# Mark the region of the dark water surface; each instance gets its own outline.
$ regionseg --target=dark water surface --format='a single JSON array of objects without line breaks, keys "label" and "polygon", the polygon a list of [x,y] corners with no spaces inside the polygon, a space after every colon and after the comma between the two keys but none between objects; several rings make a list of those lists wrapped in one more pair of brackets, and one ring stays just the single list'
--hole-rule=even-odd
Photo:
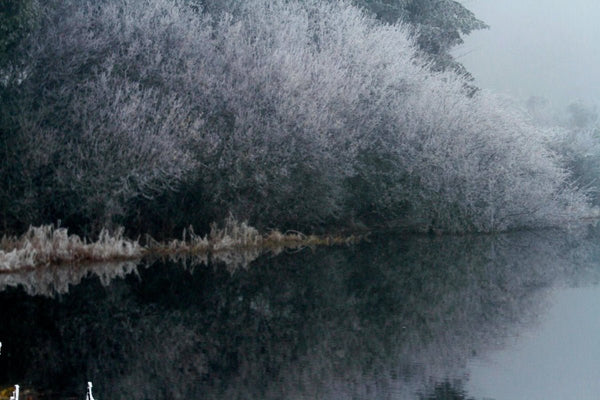
[{"label": "dark water surface", "polygon": [[551,398],[600,399],[600,229],[588,227],[567,232],[546,231],[489,236],[442,237],[373,237],[371,242],[343,248],[306,249],[295,254],[263,255],[245,268],[219,263],[209,266],[156,261],[148,265],[100,265],[15,275],[0,275],[0,389],[18,383],[23,388],[36,390],[39,398],[84,398],[86,381],[93,380],[96,399],[547,399]]}]

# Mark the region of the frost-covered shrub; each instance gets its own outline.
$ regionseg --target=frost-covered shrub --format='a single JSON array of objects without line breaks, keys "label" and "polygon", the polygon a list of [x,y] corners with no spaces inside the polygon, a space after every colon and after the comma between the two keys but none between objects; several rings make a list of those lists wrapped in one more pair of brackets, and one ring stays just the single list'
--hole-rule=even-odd
[{"label": "frost-covered shrub", "polygon": [[[401,26],[383,26],[363,16],[352,7],[342,4],[324,4],[318,1],[298,3],[259,2],[254,2],[241,12],[235,34],[224,34],[238,53],[235,58],[244,67],[259,64],[262,68],[253,70],[252,80],[277,90],[276,112],[303,135],[321,143],[328,156],[334,160],[335,177],[347,183],[341,195],[354,201],[345,202],[346,212],[363,209],[376,214],[380,220],[395,218],[409,224],[424,223],[450,230],[492,230],[553,223],[566,216],[566,206],[580,208],[583,199],[568,187],[565,171],[561,169],[553,153],[545,147],[545,132],[528,123],[526,118],[509,104],[483,93],[472,98],[466,96],[463,79],[450,73],[433,75],[416,56],[412,44]],[[264,80],[265,71],[278,71],[277,79]]]},{"label": "frost-covered shrub", "polygon": [[587,192],[592,204],[596,206],[600,206],[600,135],[597,128],[588,128],[582,129],[558,129],[555,134],[552,146],[561,156],[570,173],[570,177],[575,186]]},{"label": "frost-covered shrub", "polygon": [[161,9],[145,9],[136,16],[133,4],[128,4],[126,13],[117,2],[103,2],[49,1],[43,11],[39,29],[23,47],[26,79],[22,83],[14,82],[3,88],[1,127],[4,155],[0,174],[6,190],[2,193],[4,220],[13,220],[25,224],[61,219],[72,225],[87,225],[97,233],[99,225],[110,223],[113,217],[124,213],[127,200],[137,195],[150,196],[172,188],[195,164],[185,146],[187,137],[195,134],[196,123],[180,94],[161,84],[165,76],[174,85],[179,61],[171,56],[180,55],[180,49],[170,33],[174,26],[182,35],[189,20],[177,7],[164,18],[181,19],[177,24],[165,25],[158,20],[136,20],[137,25],[147,24],[143,32],[131,22],[140,17],[152,18],[168,11],[166,2]]},{"label": "frost-covered shrub", "polygon": [[596,107],[591,105],[579,102],[571,103],[567,108],[562,110],[552,106],[547,100],[537,97],[531,97],[527,102],[528,115],[539,125],[547,127],[550,148],[558,154],[569,173],[569,178],[574,186],[585,191],[594,206],[600,206],[600,125]]},{"label": "frost-covered shrub", "polygon": [[[25,222],[78,216],[103,223],[117,215],[128,215],[131,221],[143,221],[149,209],[154,224],[220,220],[230,213],[259,227],[269,226],[311,228],[354,221],[370,224],[416,225],[453,231],[506,229],[557,223],[583,209],[584,197],[569,187],[566,172],[546,145],[545,133],[531,125],[514,108],[485,93],[467,97],[465,79],[450,72],[434,74],[417,52],[403,25],[384,25],[347,2],[252,0],[237,4],[231,13],[207,14],[176,0],[107,0],[96,2],[49,1],[40,30],[23,50],[30,61],[25,82],[4,89],[2,125],[4,148],[12,154],[4,162],[3,181],[17,186],[15,191],[2,193],[7,215]],[[37,215],[20,214],[35,209]]]}]

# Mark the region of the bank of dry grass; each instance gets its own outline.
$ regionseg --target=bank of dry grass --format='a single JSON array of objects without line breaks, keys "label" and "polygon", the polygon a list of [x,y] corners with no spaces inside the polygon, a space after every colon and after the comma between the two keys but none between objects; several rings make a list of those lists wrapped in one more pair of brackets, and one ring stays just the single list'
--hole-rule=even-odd
[{"label": "bank of dry grass", "polygon": [[196,254],[216,254],[224,252],[252,250],[256,249],[278,253],[284,249],[295,249],[303,247],[340,245],[354,243],[360,240],[360,236],[355,235],[343,236],[328,235],[324,236],[308,235],[295,231],[289,231],[282,233],[276,229],[262,235],[258,230],[244,222],[239,222],[231,217],[226,219],[223,225],[212,224],[209,235],[202,236],[195,233],[192,227],[185,229],[181,240],[176,239],[165,242],[156,242],[150,238],[147,240],[148,244],[145,248],[147,252],[157,255]]},{"label": "bank of dry grass", "polygon": [[36,227],[30,227],[26,233],[19,237],[10,237],[4,236],[0,241],[0,272],[71,263],[126,260],[139,258],[143,255],[144,249],[137,241],[124,238],[122,228],[112,232],[105,229],[100,232],[98,240],[91,242],[76,235],[69,234],[66,228],[55,227],[51,225]]},{"label": "bank of dry grass", "polygon": [[138,240],[129,239],[123,236],[123,228],[115,231],[102,230],[97,241],[89,241],[76,235],[68,233],[67,229],[48,225],[37,227],[30,227],[26,233],[19,237],[4,236],[0,241],[0,273],[67,264],[80,264],[102,262],[140,260],[145,257],[195,257],[207,263],[209,258],[229,264],[246,264],[264,252],[278,253],[286,249],[297,249],[305,247],[326,246],[351,244],[360,240],[360,236],[325,236],[307,235],[294,231],[284,233],[274,230],[264,234],[244,222],[239,222],[230,216],[222,225],[212,224],[210,233],[203,236],[195,233],[192,227],[185,229],[181,239],[159,242],[148,236],[143,246]]}]

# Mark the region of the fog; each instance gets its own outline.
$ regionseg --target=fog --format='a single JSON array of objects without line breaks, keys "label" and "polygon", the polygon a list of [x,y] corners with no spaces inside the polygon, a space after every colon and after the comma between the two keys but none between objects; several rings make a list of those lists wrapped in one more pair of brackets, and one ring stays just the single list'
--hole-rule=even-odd
[{"label": "fog", "polygon": [[461,0],[464,5],[490,26],[489,30],[474,32],[465,39],[465,44],[455,49],[454,54],[474,76],[479,87],[525,99],[531,96],[541,96],[558,106],[563,106],[576,100],[597,104],[600,97],[600,43],[598,39],[600,35],[600,2],[592,0],[550,0],[546,1],[532,0]]}]

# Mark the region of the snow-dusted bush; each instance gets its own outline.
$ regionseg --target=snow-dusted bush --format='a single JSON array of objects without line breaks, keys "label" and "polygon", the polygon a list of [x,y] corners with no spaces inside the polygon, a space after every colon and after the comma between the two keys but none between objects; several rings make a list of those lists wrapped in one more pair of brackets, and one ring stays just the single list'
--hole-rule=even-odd
[{"label": "snow-dusted bush", "polygon": [[[3,89],[3,103],[1,119],[3,154],[0,172],[4,185],[1,200],[5,220],[13,218],[24,224],[60,219],[73,223],[89,223],[96,234],[98,225],[110,223],[113,216],[124,213],[125,203],[134,196],[150,196],[173,188],[182,177],[196,165],[186,147],[188,138],[196,134],[195,128],[197,124],[179,93],[169,89],[175,80],[181,53],[176,41],[169,34],[174,25],[182,35],[189,19],[177,8],[164,18],[182,19],[175,24],[164,25],[158,20],[148,21],[169,10],[166,1],[160,9],[147,4],[136,14],[136,5],[104,2],[49,1],[43,11],[39,29],[23,47],[27,77],[22,83],[12,82]],[[167,79],[170,85],[161,85],[162,79]]]},{"label": "snow-dusted bush", "polygon": [[572,103],[565,109],[558,108],[549,103],[546,99],[538,97],[531,97],[526,104],[529,116],[536,124],[547,128],[550,148],[558,154],[569,172],[570,178],[574,186],[586,192],[593,206],[600,206],[600,120],[595,106],[579,102]]},{"label": "snow-dusted bush", "polygon": [[[325,4],[321,1],[287,2],[252,1],[245,3],[233,18],[223,20],[216,26],[217,35],[227,39],[221,47],[224,63],[232,66],[222,78],[229,83],[230,102],[242,146],[255,142],[254,133],[262,128],[261,137],[265,137],[266,126],[274,128],[267,137],[284,137],[294,145],[294,154],[319,155],[316,159],[325,166],[314,169],[313,176],[322,177],[329,172],[324,182],[330,187],[332,198],[316,210],[337,212],[325,205],[341,205],[346,216],[360,209],[364,213],[356,218],[369,218],[374,214],[379,221],[397,218],[408,224],[421,223],[455,231],[505,229],[558,222],[583,204],[582,196],[570,189],[566,174],[553,153],[546,148],[545,131],[535,127],[514,107],[485,93],[472,97],[466,95],[462,78],[450,73],[434,75],[416,56],[414,48],[403,27],[381,25],[346,3]],[[266,165],[282,150],[279,146],[266,154]],[[304,166],[314,165],[312,160],[304,158]],[[253,160],[252,168],[261,165]]]},{"label": "snow-dusted bush", "polygon": [[531,125],[513,107],[485,93],[467,96],[464,79],[450,72],[436,74],[420,59],[403,25],[383,25],[347,2],[263,0],[239,1],[231,13],[203,13],[176,0],[107,0],[96,2],[49,1],[41,29],[26,49],[30,62],[26,81],[4,90],[12,105],[2,118],[2,130],[13,132],[16,139],[3,138],[9,150],[23,149],[6,159],[2,181],[18,182],[18,191],[5,194],[5,204],[18,204],[16,210],[28,210],[47,201],[55,208],[39,210],[40,218],[58,218],[69,213],[107,219],[119,213],[134,215],[142,199],[177,189],[184,193],[183,211],[166,208],[159,217],[168,220],[175,214],[197,218],[223,219],[229,212],[258,226],[309,227],[351,221],[423,226],[453,231],[507,229],[526,226],[555,224],[575,216],[584,206],[584,197],[568,185],[567,174],[545,143],[544,132]]},{"label": "snow-dusted bush", "polygon": [[580,129],[573,128],[569,129],[557,129],[552,146],[561,156],[570,173],[571,180],[573,181],[575,186],[587,192],[592,203],[596,206],[600,205],[600,135],[597,128],[590,128]]}]

